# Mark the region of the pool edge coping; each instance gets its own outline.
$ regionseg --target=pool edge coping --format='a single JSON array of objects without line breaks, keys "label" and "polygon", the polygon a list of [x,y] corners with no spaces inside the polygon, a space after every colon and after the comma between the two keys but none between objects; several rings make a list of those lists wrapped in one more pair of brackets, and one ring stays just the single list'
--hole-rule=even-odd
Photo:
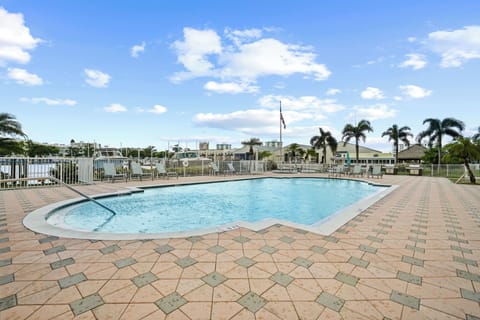
[{"label": "pool edge coping", "polygon": [[[350,180],[362,182],[375,186],[386,187],[383,190],[379,190],[373,194],[356,202],[353,204],[341,209],[333,214],[310,225],[302,224],[280,219],[270,218],[260,220],[256,222],[241,221],[237,221],[212,227],[185,231],[154,233],[140,234],[142,233],[116,233],[96,232],[65,228],[58,227],[51,224],[46,221],[47,217],[54,211],[63,207],[86,201],[85,198],[77,198],[65,200],[50,204],[33,211],[25,216],[23,220],[23,224],[26,228],[35,232],[50,235],[67,238],[98,240],[140,240],[157,239],[178,238],[203,235],[213,233],[219,233],[240,228],[246,228],[256,232],[257,231],[279,224],[323,235],[329,235],[331,234],[372,205],[398,188],[400,186],[378,183],[374,181],[359,179],[353,179],[348,177],[340,178],[314,177],[321,179]],[[160,186],[150,185],[138,187],[126,187],[127,190],[98,194],[91,197],[95,199],[114,196],[128,195],[134,193],[141,192],[145,189],[156,187],[163,187],[180,186],[205,183],[210,183],[223,182],[219,181],[182,183],[163,185]],[[290,177],[272,177],[275,178],[292,178]],[[256,179],[261,177],[253,177]]]}]

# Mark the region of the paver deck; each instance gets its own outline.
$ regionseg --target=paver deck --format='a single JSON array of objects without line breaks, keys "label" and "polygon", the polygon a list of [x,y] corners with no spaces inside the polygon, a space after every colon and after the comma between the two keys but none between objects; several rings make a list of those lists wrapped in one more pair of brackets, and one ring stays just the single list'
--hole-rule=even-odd
[{"label": "paver deck", "polygon": [[[55,202],[78,197],[71,190],[61,187],[0,191],[0,319],[275,319],[476,319],[480,317],[480,186],[456,185],[443,178],[396,176],[383,176],[382,183],[400,185],[395,190],[330,235],[321,235],[281,225],[275,225],[257,232],[242,228],[194,237],[153,240],[105,241],[61,238],[35,233],[25,228],[22,223],[24,216],[33,210]],[[79,187],[84,193],[95,194],[116,191],[150,181],[136,181],[99,184]],[[153,181],[158,184],[215,179],[232,179],[228,177],[197,177]]]}]

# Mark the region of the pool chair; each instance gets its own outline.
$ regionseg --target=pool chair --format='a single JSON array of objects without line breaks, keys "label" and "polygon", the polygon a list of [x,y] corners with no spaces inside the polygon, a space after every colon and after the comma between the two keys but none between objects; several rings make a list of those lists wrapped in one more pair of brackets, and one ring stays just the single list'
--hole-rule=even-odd
[{"label": "pool chair", "polygon": [[149,173],[145,173],[138,162],[132,162],[131,165],[131,173],[130,177],[133,178],[139,178],[140,180],[141,181],[143,177],[148,177],[153,179],[153,174]]},{"label": "pool chair", "polygon": [[374,178],[374,177],[381,178],[383,177],[382,168],[382,166],[380,165],[374,165],[372,170],[371,177]]},{"label": "pool chair", "polygon": [[212,169],[212,174],[215,175],[219,174],[220,172],[220,171],[216,163],[212,162],[210,165]]},{"label": "pool chair", "polygon": [[334,172],[334,176],[337,177],[341,176],[343,173],[344,175],[345,169],[344,165],[337,165]]},{"label": "pool chair", "polygon": [[354,165],[353,170],[351,173],[352,176],[362,176],[363,174],[361,165]]},{"label": "pool chair", "polygon": [[104,169],[104,173],[103,178],[108,179],[110,179],[112,183],[113,183],[115,179],[119,179],[121,180],[125,179],[126,182],[127,180],[127,175],[123,173],[117,173],[116,170],[114,163],[104,163],[103,166]]},{"label": "pool chair", "polygon": [[178,173],[175,171],[167,171],[164,163],[157,163],[156,166],[157,179],[160,176],[166,177],[167,179],[172,176],[175,176],[178,180]]},{"label": "pool chair", "polygon": [[226,173],[233,174],[231,175],[236,174],[236,171],[232,163],[228,163],[227,166],[227,167]]}]

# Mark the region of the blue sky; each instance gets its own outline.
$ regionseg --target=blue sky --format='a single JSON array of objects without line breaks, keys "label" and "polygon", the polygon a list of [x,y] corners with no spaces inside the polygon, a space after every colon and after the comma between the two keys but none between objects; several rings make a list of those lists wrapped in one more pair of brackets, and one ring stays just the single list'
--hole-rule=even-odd
[{"label": "blue sky", "polygon": [[116,147],[153,145],[160,149],[178,142],[193,148],[200,141],[209,141],[212,148],[217,143],[229,143],[236,146],[253,136],[265,141],[279,140],[279,119],[278,108],[280,99],[287,128],[283,133],[284,142],[307,144],[320,127],[331,131],[339,140],[344,125],[363,119],[370,120],[374,129],[367,137],[366,146],[388,151],[392,148],[380,134],[393,124],[410,126],[415,136],[426,127],[421,124],[425,118],[455,117],[466,123],[465,135],[471,135],[480,125],[479,101],[480,45],[480,1],[148,1],[0,1],[0,83],[1,111],[14,114],[33,141],[68,144],[71,139],[95,142]]}]

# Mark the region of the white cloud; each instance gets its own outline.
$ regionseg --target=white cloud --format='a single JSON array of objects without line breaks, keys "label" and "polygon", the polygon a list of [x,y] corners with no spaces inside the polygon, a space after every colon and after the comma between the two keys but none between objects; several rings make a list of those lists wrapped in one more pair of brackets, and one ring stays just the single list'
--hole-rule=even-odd
[{"label": "white cloud", "polygon": [[406,55],[405,55],[408,59],[401,63],[399,67],[405,68],[410,67],[414,70],[422,69],[426,66],[427,62],[425,55],[421,54],[408,54]]},{"label": "white cloud", "polygon": [[347,118],[365,119],[371,121],[395,117],[398,111],[394,109],[389,108],[389,106],[385,104],[377,104],[367,107],[354,107],[355,112],[351,113]]},{"label": "white cloud", "polygon": [[23,102],[28,102],[34,104],[45,104],[54,106],[61,105],[69,106],[73,106],[77,104],[77,101],[70,99],[54,99],[42,97],[34,98],[27,98],[23,97],[19,100]]},{"label": "white cloud", "polygon": [[407,40],[408,42],[412,43],[417,41],[417,38],[415,37],[408,37]]},{"label": "white cloud", "polygon": [[328,113],[334,113],[346,108],[342,104],[337,104],[335,99],[320,99],[315,96],[303,96],[299,97],[285,96],[267,95],[262,97],[258,101],[259,105],[263,107],[270,108],[279,108],[279,102],[281,101],[283,110],[308,111],[315,113],[325,112]]},{"label": "white cloud", "polygon": [[146,42],[142,42],[140,45],[136,45],[132,46],[130,50],[131,54],[132,57],[136,58],[140,55],[138,54],[141,53],[145,51]]},{"label": "white cloud", "polygon": [[432,91],[430,90],[425,89],[415,85],[401,85],[399,87],[402,92],[402,94],[409,98],[414,98],[418,99],[419,98],[423,98],[431,95]]},{"label": "white cloud", "polygon": [[392,98],[396,101],[401,101],[404,99],[400,96],[395,96]]},{"label": "white cloud", "polygon": [[0,6],[0,67],[10,61],[25,64],[29,62],[31,58],[28,51],[34,49],[41,40],[32,36],[28,27],[25,26],[24,22],[23,15],[19,13],[10,13]]},{"label": "white cloud", "polygon": [[94,87],[100,88],[107,87],[111,78],[111,76],[106,73],[102,72],[98,70],[90,69],[84,69],[84,72],[86,76],[85,82],[90,85]]},{"label": "white cloud", "polygon": [[109,106],[104,108],[103,110],[106,112],[113,113],[125,112],[129,110],[124,106],[120,104],[114,103]]},{"label": "white cloud", "polygon": [[172,46],[176,50],[178,62],[182,64],[187,70],[175,73],[171,80],[176,82],[197,77],[209,77],[220,78],[223,83],[255,83],[257,78],[265,76],[288,76],[298,73],[313,77],[316,80],[325,80],[330,76],[330,72],[324,64],[315,63],[316,56],[310,47],[288,44],[272,38],[261,38],[264,32],[258,29],[238,30],[225,30],[226,41],[230,40],[232,44],[223,46],[221,37],[213,30],[198,30],[190,28],[184,28],[184,39],[175,41]]},{"label": "white cloud", "polygon": [[8,68],[7,77],[10,79],[14,80],[16,83],[24,85],[35,86],[42,85],[43,83],[43,79],[37,75],[35,74],[29,73],[27,70],[18,68]]},{"label": "white cloud", "polygon": [[333,96],[339,93],[341,93],[341,90],[336,88],[331,88],[327,90],[326,93],[327,96]]},{"label": "white cloud", "polygon": [[147,110],[147,112],[158,114],[161,114],[167,112],[167,108],[161,105],[157,105],[159,104],[152,106],[152,109]]},{"label": "white cloud", "polygon": [[474,25],[472,26],[467,26],[462,29],[458,29],[453,31],[439,31],[433,32],[428,35],[428,45],[433,51],[441,55],[442,59],[441,63],[441,67],[447,68],[448,67],[459,67],[464,63],[471,59],[480,59],[480,25]]},{"label": "white cloud", "polygon": [[225,93],[235,94],[247,92],[252,93],[258,92],[258,86],[253,86],[247,83],[243,83],[227,82],[220,83],[215,81],[208,81],[204,86],[204,90],[212,91],[220,94]]},{"label": "white cloud", "polygon": [[363,91],[361,93],[361,97],[368,100],[375,99],[377,100],[385,98],[384,97],[383,93],[380,89],[373,87],[368,87]]}]

